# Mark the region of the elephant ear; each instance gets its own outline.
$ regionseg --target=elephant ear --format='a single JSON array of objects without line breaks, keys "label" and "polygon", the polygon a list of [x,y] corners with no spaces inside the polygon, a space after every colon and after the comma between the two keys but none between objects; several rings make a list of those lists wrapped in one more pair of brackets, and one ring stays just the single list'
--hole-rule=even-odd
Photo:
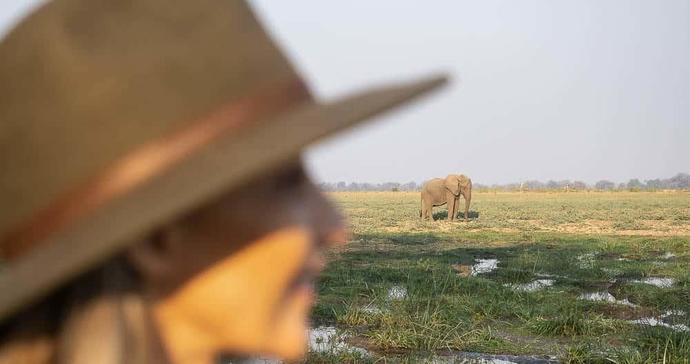
[{"label": "elephant ear", "polygon": [[471,184],[471,180],[466,176],[461,174],[461,175],[456,176],[458,177],[460,187],[463,188],[468,186]]},{"label": "elephant ear", "polygon": [[450,191],[453,195],[458,196],[460,192],[460,186],[458,178],[459,177],[454,175],[451,175],[447,176],[444,182],[445,187]]}]

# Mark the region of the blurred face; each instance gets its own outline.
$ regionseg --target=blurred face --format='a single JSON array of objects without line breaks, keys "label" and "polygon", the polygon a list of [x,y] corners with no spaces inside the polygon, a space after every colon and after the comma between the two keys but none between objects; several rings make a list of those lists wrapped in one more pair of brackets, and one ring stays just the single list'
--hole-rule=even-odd
[{"label": "blurred face", "polygon": [[273,174],[226,195],[162,230],[149,241],[132,249],[130,256],[143,274],[147,289],[153,301],[153,315],[163,343],[173,362],[183,363],[212,362],[219,353],[230,353],[236,355],[265,354],[291,359],[301,357],[306,347],[306,333],[310,308],[314,300],[313,280],[323,266],[322,250],[330,243],[344,241],[346,236],[341,217],[307,178],[299,162],[295,162]]}]

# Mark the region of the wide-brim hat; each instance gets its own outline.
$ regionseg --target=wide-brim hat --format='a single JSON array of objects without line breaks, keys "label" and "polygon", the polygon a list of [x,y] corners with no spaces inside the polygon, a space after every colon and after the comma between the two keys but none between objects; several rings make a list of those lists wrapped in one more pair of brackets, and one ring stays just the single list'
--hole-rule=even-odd
[{"label": "wide-brim hat", "polygon": [[0,250],[3,261],[0,278],[0,320],[32,303],[84,271],[97,265],[152,229],[296,157],[306,145],[408,101],[445,83],[444,77],[429,77],[412,82],[382,86],[354,93],[335,102],[316,102],[295,70],[259,24],[248,5],[241,1],[215,0],[176,1],[158,0],[117,1],[99,0],[53,0],[31,14],[0,43]]}]

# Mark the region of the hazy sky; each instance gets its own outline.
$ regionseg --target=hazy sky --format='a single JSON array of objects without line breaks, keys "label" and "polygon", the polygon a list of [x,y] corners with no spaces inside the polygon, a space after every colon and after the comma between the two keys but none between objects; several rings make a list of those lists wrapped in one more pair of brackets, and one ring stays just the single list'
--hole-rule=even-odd
[{"label": "hazy sky", "polygon": [[[305,0],[255,0],[251,2],[321,99],[328,100],[365,86],[393,80],[402,80],[435,71],[447,71],[453,83],[441,93],[379,119],[378,123],[359,128],[318,145],[308,153],[308,162],[317,179],[328,181],[419,181],[453,172],[466,173],[479,183],[501,183],[531,179],[579,179],[591,182],[604,178],[619,181],[665,177],[690,170],[690,0],[641,1],[625,0],[522,1],[368,0],[331,1]],[[0,3],[0,33],[37,0],[13,0]]]}]

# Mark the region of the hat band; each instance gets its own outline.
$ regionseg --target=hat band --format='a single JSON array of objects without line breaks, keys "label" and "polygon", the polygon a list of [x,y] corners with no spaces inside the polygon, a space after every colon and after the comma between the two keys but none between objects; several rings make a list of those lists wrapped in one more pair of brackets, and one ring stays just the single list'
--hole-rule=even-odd
[{"label": "hat band", "polygon": [[311,96],[307,87],[300,79],[294,79],[279,87],[272,87],[234,101],[209,115],[191,122],[188,126],[145,144],[119,158],[107,168],[77,188],[61,196],[29,218],[8,231],[0,240],[0,257],[11,260],[16,258],[39,246],[49,237],[64,229],[135,187],[168,170],[191,154],[221,137],[232,135],[242,128],[261,120],[288,110],[303,102],[311,101]]}]

